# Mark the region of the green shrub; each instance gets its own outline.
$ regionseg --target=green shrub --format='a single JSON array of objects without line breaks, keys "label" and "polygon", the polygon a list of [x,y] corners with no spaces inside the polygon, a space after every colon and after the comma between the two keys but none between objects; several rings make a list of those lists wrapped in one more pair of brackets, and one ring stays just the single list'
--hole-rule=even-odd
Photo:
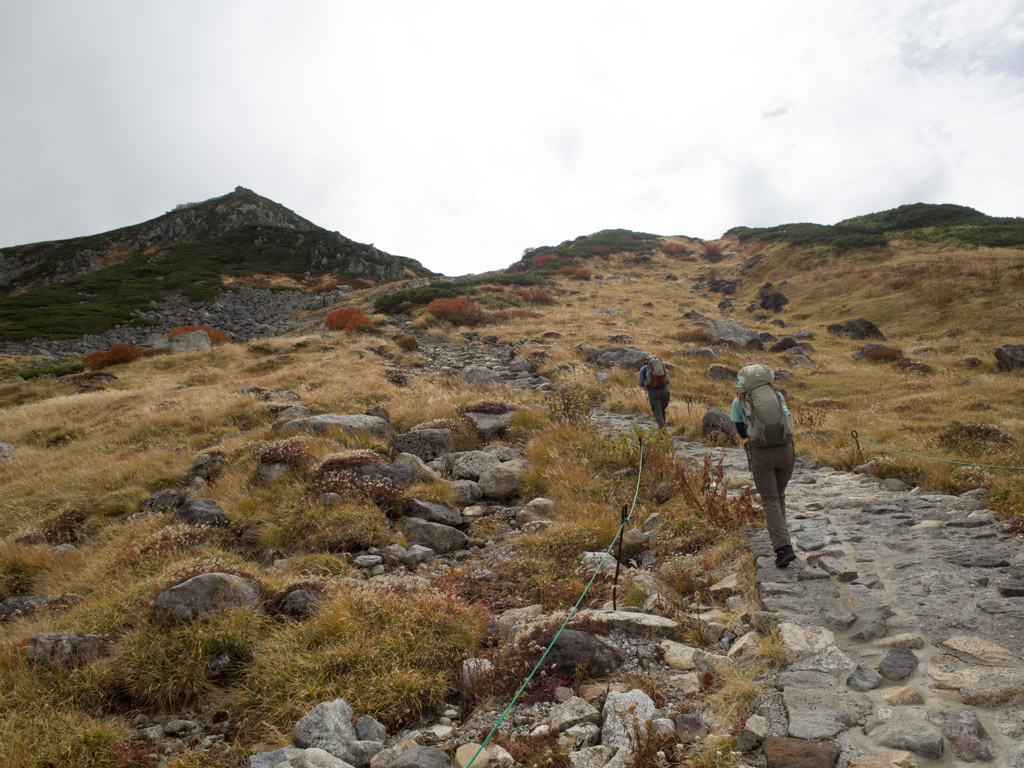
[{"label": "green shrub", "polygon": [[85,370],[85,364],[77,362],[51,366],[23,369],[16,374],[24,380],[29,380],[45,376],[53,375],[57,377],[81,372]]}]

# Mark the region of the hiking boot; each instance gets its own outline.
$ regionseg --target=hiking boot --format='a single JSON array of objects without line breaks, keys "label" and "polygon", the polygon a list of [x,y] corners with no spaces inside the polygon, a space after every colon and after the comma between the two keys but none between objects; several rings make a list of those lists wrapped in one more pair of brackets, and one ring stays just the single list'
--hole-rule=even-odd
[{"label": "hiking boot", "polygon": [[791,545],[786,545],[776,550],[775,564],[777,568],[785,568],[797,558]]}]

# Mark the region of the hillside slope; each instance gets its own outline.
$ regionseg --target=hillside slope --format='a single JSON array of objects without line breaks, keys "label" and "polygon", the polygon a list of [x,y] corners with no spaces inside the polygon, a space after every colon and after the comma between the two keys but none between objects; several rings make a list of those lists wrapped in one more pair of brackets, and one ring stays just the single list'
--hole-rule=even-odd
[{"label": "hillside slope", "polygon": [[330,281],[361,278],[380,283],[433,274],[415,260],[391,255],[317,226],[283,206],[241,187],[225,196],[183,206],[150,221],[94,236],[4,248],[0,255],[0,340],[52,339],[102,333],[170,295],[181,294],[196,302],[213,300],[234,277],[254,281],[285,277],[289,287],[310,287]]}]

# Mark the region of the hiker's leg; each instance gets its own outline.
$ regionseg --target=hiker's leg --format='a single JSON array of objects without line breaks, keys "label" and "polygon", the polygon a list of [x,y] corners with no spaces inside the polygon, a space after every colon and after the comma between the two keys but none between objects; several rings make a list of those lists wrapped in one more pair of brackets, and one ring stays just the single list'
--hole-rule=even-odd
[{"label": "hiker's leg", "polygon": [[777,448],[761,448],[752,445],[749,449],[750,467],[757,490],[761,497],[761,503],[764,510],[767,530],[774,550],[791,545],[789,534],[781,501],[777,477]]},{"label": "hiker's leg", "polygon": [[667,429],[667,410],[670,399],[670,393],[667,387],[662,390],[662,404],[661,402],[662,410],[662,427]]},{"label": "hiker's leg", "polygon": [[781,446],[777,449],[779,453],[778,461],[781,462],[777,467],[776,472],[776,484],[778,488],[779,494],[780,507],[784,522],[786,517],[785,495],[785,491],[794,471],[795,459],[795,447],[792,442],[787,445]]},{"label": "hiker's leg", "polygon": [[663,408],[659,390],[648,390],[648,397],[654,420],[658,427],[665,427]]}]

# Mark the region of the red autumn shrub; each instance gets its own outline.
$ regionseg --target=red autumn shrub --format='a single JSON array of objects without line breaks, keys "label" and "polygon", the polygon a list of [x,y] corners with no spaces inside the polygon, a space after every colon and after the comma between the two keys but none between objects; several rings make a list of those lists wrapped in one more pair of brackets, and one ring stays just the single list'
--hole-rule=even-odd
[{"label": "red autumn shrub", "polygon": [[703,253],[706,258],[716,258],[721,257],[722,253],[721,247],[716,244],[706,244],[703,249]]},{"label": "red autumn shrub", "polygon": [[581,268],[573,271],[568,275],[570,279],[579,280],[590,280],[592,276],[591,271],[585,268]]},{"label": "red autumn shrub", "polygon": [[548,253],[543,253],[533,257],[533,268],[539,270],[548,267],[555,259],[555,255]]},{"label": "red autumn shrub", "polygon": [[668,255],[679,255],[685,253],[689,250],[684,243],[672,241],[674,242],[668,242],[662,245],[660,249],[662,252]]},{"label": "red autumn shrub", "polygon": [[324,323],[326,328],[332,330],[339,330],[350,332],[365,330],[373,326],[372,322],[359,307],[345,307],[330,312],[325,319]]},{"label": "red autumn shrub", "polygon": [[548,291],[542,288],[532,287],[522,288],[519,294],[522,300],[532,304],[545,305],[555,304],[555,297]]},{"label": "red autumn shrub", "polygon": [[93,371],[113,365],[131,362],[143,357],[143,350],[135,345],[121,344],[116,344],[104,352],[98,352],[90,354],[84,357],[83,362]]},{"label": "red autumn shrub", "polygon": [[188,333],[199,331],[204,331],[208,336],[212,345],[226,344],[231,342],[230,338],[225,333],[207,326],[201,326],[187,325],[173,328],[168,331],[168,338],[170,338]]},{"label": "red autumn shrub", "polygon": [[484,320],[483,310],[477,304],[463,296],[452,298],[438,298],[431,301],[426,308],[427,312],[440,320],[450,322],[455,325],[472,326],[481,324]]}]

